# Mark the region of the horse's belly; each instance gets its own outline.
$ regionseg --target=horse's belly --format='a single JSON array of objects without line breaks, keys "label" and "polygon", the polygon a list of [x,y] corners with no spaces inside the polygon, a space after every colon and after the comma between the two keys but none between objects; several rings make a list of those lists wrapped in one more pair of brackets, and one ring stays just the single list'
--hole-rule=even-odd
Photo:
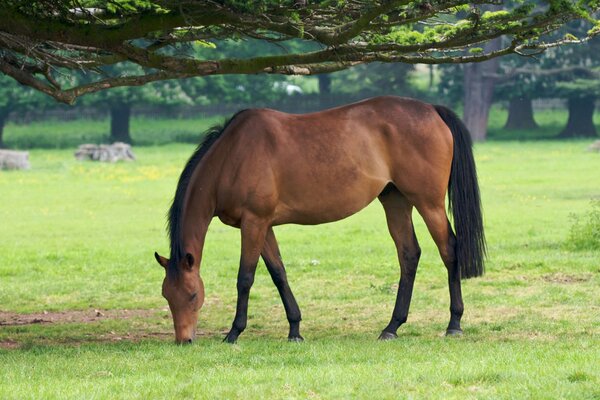
[{"label": "horse's belly", "polygon": [[290,192],[281,194],[278,205],[275,211],[273,225],[289,223],[305,224],[310,225],[331,222],[343,219],[358,212],[370,203],[378,196],[389,181],[385,178],[361,177],[360,179],[356,179],[351,183],[340,185],[336,183],[315,185],[309,184],[302,187],[295,187]]}]

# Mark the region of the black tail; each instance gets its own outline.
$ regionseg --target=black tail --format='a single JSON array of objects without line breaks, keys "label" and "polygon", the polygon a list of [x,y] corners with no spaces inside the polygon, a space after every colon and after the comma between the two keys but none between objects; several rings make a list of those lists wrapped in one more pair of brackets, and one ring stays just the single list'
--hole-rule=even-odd
[{"label": "black tail", "polygon": [[453,216],[457,239],[456,250],[457,264],[461,272],[461,278],[466,279],[483,275],[484,271],[484,262],[486,247],[479,189],[475,164],[472,149],[472,141],[467,128],[457,115],[451,110],[443,106],[435,105],[437,111],[442,119],[451,130],[454,140],[454,151],[448,189],[449,209]]}]

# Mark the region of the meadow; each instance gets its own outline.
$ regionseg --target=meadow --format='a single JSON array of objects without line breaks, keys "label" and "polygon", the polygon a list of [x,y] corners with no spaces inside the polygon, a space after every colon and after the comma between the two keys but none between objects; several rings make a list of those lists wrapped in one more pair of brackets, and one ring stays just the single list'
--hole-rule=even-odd
[{"label": "meadow", "polygon": [[465,309],[462,338],[442,337],[450,314],[446,272],[420,217],[415,213],[417,235],[423,250],[408,322],[399,329],[399,339],[381,343],[375,340],[389,319],[394,304],[399,268],[381,206],[376,202],[351,218],[332,224],[311,227],[290,225],[276,228],[291,285],[303,314],[301,329],[305,343],[287,343],[287,323],[281,301],[261,261],[250,299],[248,328],[234,346],[220,343],[231,324],[235,309],[239,232],[214,220],[207,239],[202,268],[207,297],[200,316],[198,341],[189,346],[175,346],[170,315],[159,290],[164,273],[153,259],[153,252],[168,253],[164,219],[182,166],[195,147],[189,143],[135,147],[137,162],[106,164],[74,161],[73,149],[35,149],[30,152],[32,170],[0,173],[0,399],[55,398],[274,398],[469,398],[600,399],[600,253],[596,250],[569,246],[569,233],[577,215],[584,221],[594,199],[600,199],[600,154],[584,151],[590,141],[492,141],[475,146],[482,192],[489,252],[486,276],[463,282]]}]

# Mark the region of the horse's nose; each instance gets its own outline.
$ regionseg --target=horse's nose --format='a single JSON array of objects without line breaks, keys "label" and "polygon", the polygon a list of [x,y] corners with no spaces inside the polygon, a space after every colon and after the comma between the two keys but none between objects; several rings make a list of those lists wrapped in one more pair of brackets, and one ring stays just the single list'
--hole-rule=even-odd
[{"label": "horse's nose", "polygon": [[193,339],[191,338],[189,339],[188,339],[184,342],[187,344],[191,344],[193,341]]}]

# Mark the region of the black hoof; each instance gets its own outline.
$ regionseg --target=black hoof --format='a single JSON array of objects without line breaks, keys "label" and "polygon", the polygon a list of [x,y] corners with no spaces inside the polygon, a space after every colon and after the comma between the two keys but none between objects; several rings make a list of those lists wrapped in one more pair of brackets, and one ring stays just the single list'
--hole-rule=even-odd
[{"label": "black hoof", "polygon": [[457,336],[461,336],[463,335],[463,331],[460,329],[448,329],[446,332],[445,336],[452,336],[456,337]]},{"label": "black hoof", "polygon": [[291,342],[300,343],[304,341],[304,338],[302,336],[298,335],[299,336],[288,337],[288,341]]},{"label": "black hoof", "polygon": [[396,339],[398,337],[396,333],[389,332],[385,331],[383,331],[378,338],[378,340],[380,340],[384,341]]},{"label": "black hoof", "polygon": [[225,338],[224,338],[223,342],[232,344],[236,343],[237,340],[239,335],[232,332],[229,332]]}]

